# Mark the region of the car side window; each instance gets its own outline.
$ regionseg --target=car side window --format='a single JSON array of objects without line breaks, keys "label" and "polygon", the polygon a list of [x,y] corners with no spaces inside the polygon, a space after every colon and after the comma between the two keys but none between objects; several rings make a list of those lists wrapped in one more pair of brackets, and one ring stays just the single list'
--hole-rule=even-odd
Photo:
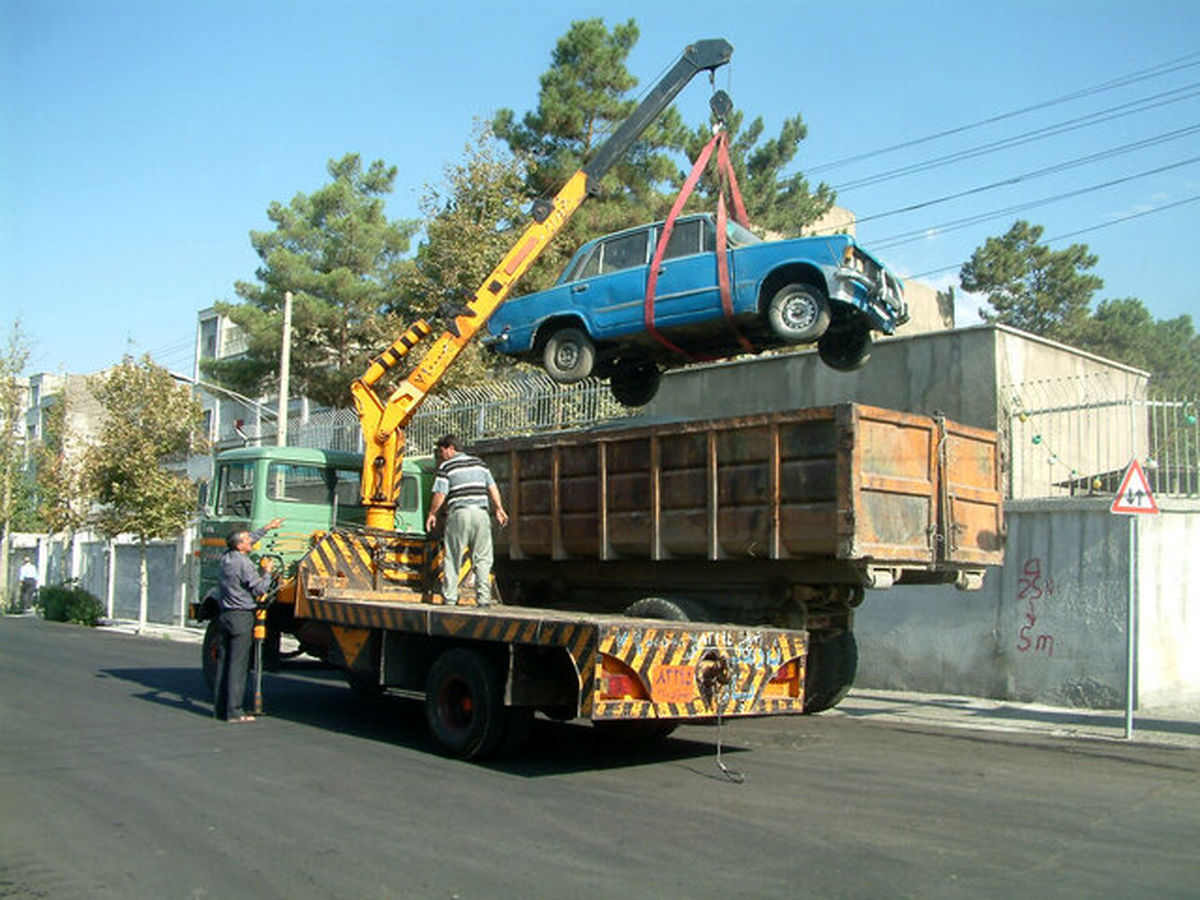
[{"label": "car side window", "polygon": [[648,231],[640,231],[632,234],[622,235],[606,241],[602,245],[601,273],[606,274],[647,264],[646,251]]},{"label": "car side window", "polygon": [[[704,219],[692,219],[677,224],[672,230],[669,242],[663,256],[663,260],[696,254],[704,251],[702,245]],[[661,225],[658,230],[658,234],[661,238],[662,230]]]}]

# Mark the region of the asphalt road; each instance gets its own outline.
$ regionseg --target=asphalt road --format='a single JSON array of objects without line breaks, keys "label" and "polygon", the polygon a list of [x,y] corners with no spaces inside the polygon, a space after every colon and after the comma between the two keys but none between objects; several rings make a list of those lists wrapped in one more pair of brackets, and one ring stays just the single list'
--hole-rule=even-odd
[{"label": "asphalt road", "polygon": [[604,747],[585,724],[538,722],[531,745],[519,759],[479,766],[439,757],[427,736],[419,704],[389,696],[374,704],[359,700],[327,671],[297,663],[265,681],[269,718],[240,726],[214,722],[197,664],[198,646],[11,617],[0,619],[0,898],[157,898],[832,897],[1195,897],[1200,880],[1200,754],[1197,750],[869,723],[835,715],[729,724],[722,732],[727,765],[746,774],[744,784],[730,783],[716,767],[716,728],[690,726],[656,749],[638,752]]}]

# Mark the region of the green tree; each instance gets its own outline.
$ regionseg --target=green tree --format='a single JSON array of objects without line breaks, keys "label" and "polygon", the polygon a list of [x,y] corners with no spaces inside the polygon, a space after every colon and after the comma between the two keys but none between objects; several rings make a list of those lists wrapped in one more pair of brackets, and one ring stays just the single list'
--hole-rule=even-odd
[{"label": "green tree", "polygon": [[[459,302],[473,294],[508,251],[526,220],[522,206],[524,169],[520,161],[499,144],[488,125],[479,123],[459,162],[445,166],[443,185],[427,186],[421,202],[426,239],[418,249],[413,265],[401,276],[401,314],[409,317],[434,315],[440,302]],[[483,354],[478,342],[472,342],[437,387],[438,391],[476,382],[486,375],[494,375],[497,368],[512,368],[506,357]]]},{"label": "green tree", "polygon": [[1069,343],[1075,342],[1085,330],[1093,294],[1103,286],[1103,279],[1087,273],[1099,260],[1081,243],[1056,252],[1040,242],[1044,228],[1018,220],[1004,236],[989,238],[960,269],[960,281],[965,291],[985,293],[990,310],[980,310],[984,320],[1010,325],[1044,337]]},{"label": "green tree", "polygon": [[[626,97],[638,82],[626,69],[626,61],[640,34],[634,19],[607,29],[601,18],[573,22],[552,53],[551,68],[541,76],[538,106],[518,120],[512,110],[502,108],[492,120],[496,134],[528,162],[527,193],[533,197],[553,195],[575,171],[592,159],[606,137],[636,108],[637,100]],[[687,171],[712,133],[710,121],[689,130],[674,107],[666,110],[603,179],[599,196],[586,203],[531,273],[526,289],[545,287],[582,240],[665,216]],[[778,137],[763,142],[764,124],[758,117],[742,132],[743,113],[734,111],[726,125],[732,139],[730,154],[752,223],[762,229],[793,235],[824,213],[833,202],[833,191],[824,183],[813,190],[800,173],[785,174],[807,132],[800,115],[785,120]],[[704,179],[690,208],[714,208],[716,182]]]},{"label": "green tree", "polygon": [[105,412],[98,440],[86,454],[86,481],[98,508],[93,519],[99,531],[111,538],[121,534],[134,534],[140,542],[139,622],[146,623],[147,587],[146,551],[149,540],[174,536],[187,525],[195,505],[194,485],[185,475],[167,468],[167,464],[185,461],[188,453],[205,450],[201,406],[188,388],[175,382],[167,370],[154,364],[147,355],[140,363],[128,357],[107,373],[92,378],[89,385]]},{"label": "green tree", "polygon": [[[807,127],[799,114],[785,120],[777,137],[762,141],[765,126],[761,117],[757,117],[742,131],[743,113],[734,109],[725,125],[730,137],[729,154],[748,215],[755,228],[791,237],[799,235],[803,229],[824,215],[834,203],[835,193],[829,185],[821,183],[814,190],[800,171],[786,174],[807,134]],[[699,203],[710,209],[715,207],[718,185],[713,176],[714,169],[711,165],[698,186]],[[692,133],[686,145],[687,156],[695,160],[712,136],[711,125],[702,125]]]},{"label": "green tree", "polygon": [[246,340],[246,352],[239,357],[205,362],[202,367],[207,376],[245,394],[261,394],[276,387],[280,356],[284,293],[293,292],[290,384],[293,390],[333,408],[350,405],[349,384],[365,370],[369,357],[391,342],[410,316],[395,317],[385,310],[395,307],[399,280],[409,262],[404,259],[417,226],[413,221],[387,219],[384,200],[394,187],[397,169],[377,160],[364,169],[358,154],[349,154],[327,165],[332,181],[311,194],[298,193],[287,206],[274,201],[266,213],[275,226],[273,231],[251,231],[251,242],[262,263],[253,282],[240,281],[234,286],[241,303],[217,303],[214,307],[238,325]]},{"label": "green tree", "polygon": [[1077,342],[1080,347],[1096,354],[1146,370],[1151,373],[1151,385],[1155,392],[1165,396],[1200,395],[1200,336],[1195,331],[1190,316],[1182,316],[1169,320],[1155,320],[1140,300],[1133,298],[1102,301],[1092,316]]},{"label": "green tree", "polygon": [[43,413],[41,442],[30,453],[34,461],[39,515],[49,532],[66,532],[67,538],[86,523],[90,504],[79,438],[69,432],[68,393],[65,389],[52,396]]},{"label": "green tree", "polygon": [[12,528],[21,511],[20,501],[24,456],[23,428],[21,421],[23,410],[22,399],[26,390],[21,380],[29,354],[29,345],[18,318],[11,325],[7,341],[0,355],[0,527],[3,533],[0,542],[0,609],[7,609],[9,604],[8,590],[9,556]]}]

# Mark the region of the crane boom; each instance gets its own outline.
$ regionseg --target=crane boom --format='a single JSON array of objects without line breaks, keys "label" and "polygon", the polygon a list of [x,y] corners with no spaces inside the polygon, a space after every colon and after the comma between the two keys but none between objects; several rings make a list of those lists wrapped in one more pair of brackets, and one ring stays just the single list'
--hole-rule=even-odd
[{"label": "crane boom", "polygon": [[[721,38],[692,43],[641,103],[583,167],[573,175],[550,202],[535,203],[532,221],[474,294],[463,305],[444,311],[444,329],[434,338],[434,327],[421,319],[371,362],[366,372],[350,386],[366,444],[360,494],[367,513],[367,527],[393,529],[404,450],[404,430],[423,400],[504,300],[511,289],[590,194],[597,193],[599,181],[698,72],[716,70],[730,60],[733,47]],[[393,392],[385,397],[378,394],[374,386],[421,342],[434,341]]]}]

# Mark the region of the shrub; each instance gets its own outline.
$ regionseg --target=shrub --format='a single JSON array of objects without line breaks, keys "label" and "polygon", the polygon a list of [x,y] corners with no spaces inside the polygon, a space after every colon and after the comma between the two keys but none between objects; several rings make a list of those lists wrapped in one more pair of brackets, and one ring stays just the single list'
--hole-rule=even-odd
[{"label": "shrub", "polygon": [[105,613],[105,607],[97,597],[80,588],[57,585],[42,588],[39,593],[39,602],[46,620],[76,623],[92,627],[96,626]]}]

